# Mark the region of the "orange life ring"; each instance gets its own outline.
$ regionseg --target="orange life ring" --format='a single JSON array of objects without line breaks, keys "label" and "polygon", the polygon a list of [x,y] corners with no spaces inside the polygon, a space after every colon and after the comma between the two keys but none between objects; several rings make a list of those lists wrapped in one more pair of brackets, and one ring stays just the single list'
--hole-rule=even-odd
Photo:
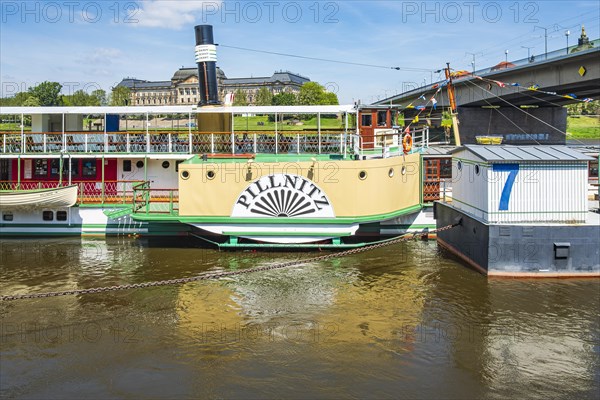
[{"label": "orange life ring", "polygon": [[405,154],[408,154],[412,148],[413,142],[412,136],[411,135],[407,133],[403,138],[402,142],[403,150]]}]

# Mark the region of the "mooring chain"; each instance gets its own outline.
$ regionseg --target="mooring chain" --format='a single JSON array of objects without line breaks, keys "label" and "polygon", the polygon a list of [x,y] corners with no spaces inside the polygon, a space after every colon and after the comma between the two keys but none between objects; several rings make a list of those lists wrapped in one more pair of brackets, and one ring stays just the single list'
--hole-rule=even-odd
[{"label": "mooring chain", "polygon": [[420,236],[431,233],[435,233],[447,230],[457,226],[457,224],[453,224],[425,233],[411,233],[395,239],[374,244],[306,259],[292,261],[266,266],[251,268],[243,270],[208,273],[190,277],[158,281],[92,288],[28,294],[18,295],[8,295],[0,296],[0,301],[7,301],[42,298],[72,295],[78,295],[98,293],[123,290],[176,285],[205,280],[214,280],[232,276],[287,268],[314,262],[356,254],[406,241],[412,240]]}]

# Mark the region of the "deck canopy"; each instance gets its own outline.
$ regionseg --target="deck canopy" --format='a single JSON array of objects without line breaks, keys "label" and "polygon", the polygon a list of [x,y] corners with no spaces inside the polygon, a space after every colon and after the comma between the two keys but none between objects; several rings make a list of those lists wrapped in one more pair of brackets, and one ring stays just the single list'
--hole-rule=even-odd
[{"label": "deck canopy", "polygon": [[318,106],[244,106],[222,107],[173,106],[114,106],[82,107],[0,107],[0,115],[16,115],[21,114],[30,115],[53,114],[73,114],[88,115],[111,114],[123,115],[128,114],[138,115],[143,114],[192,114],[215,113],[244,114],[315,114],[319,113],[324,114],[352,113],[357,111],[354,105],[322,105]]}]

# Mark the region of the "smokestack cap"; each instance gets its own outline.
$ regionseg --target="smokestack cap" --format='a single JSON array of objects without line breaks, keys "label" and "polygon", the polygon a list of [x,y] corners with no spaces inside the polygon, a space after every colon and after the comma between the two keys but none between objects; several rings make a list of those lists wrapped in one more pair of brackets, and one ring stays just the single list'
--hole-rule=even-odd
[{"label": "smokestack cap", "polygon": [[210,44],[214,44],[213,29],[212,25],[198,25],[194,27],[195,33],[196,45]]}]

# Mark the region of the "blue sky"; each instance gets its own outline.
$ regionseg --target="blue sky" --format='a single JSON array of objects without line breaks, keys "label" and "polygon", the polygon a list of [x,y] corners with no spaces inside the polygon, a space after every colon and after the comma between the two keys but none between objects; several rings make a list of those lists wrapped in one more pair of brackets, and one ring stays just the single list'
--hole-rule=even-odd
[{"label": "blue sky", "polygon": [[[569,45],[576,43],[583,23],[590,39],[600,38],[600,7],[598,1],[287,1],[194,1],[190,0],[106,1],[68,0],[49,1],[20,1],[0,0],[0,77],[3,97],[45,80],[62,82],[65,94],[82,88],[90,91],[99,87],[108,90],[126,76],[149,80],[168,80],[180,66],[194,66],[194,25],[213,24],[216,43],[225,45],[389,67],[437,70],[449,62],[453,68],[470,70],[473,52],[477,67],[491,66],[503,60],[508,49],[508,60],[526,58],[529,49],[535,55],[544,53],[544,30],[536,27],[547,27],[549,52],[566,46],[565,30],[570,29]],[[287,70],[301,74],[336,91],[341,102],[348,103],[358,100],[368,103],[440,77],[427,71],[396,70],[307,60],[218,47],[218,64],[229,77],[269,76],[276,70]]]}]

